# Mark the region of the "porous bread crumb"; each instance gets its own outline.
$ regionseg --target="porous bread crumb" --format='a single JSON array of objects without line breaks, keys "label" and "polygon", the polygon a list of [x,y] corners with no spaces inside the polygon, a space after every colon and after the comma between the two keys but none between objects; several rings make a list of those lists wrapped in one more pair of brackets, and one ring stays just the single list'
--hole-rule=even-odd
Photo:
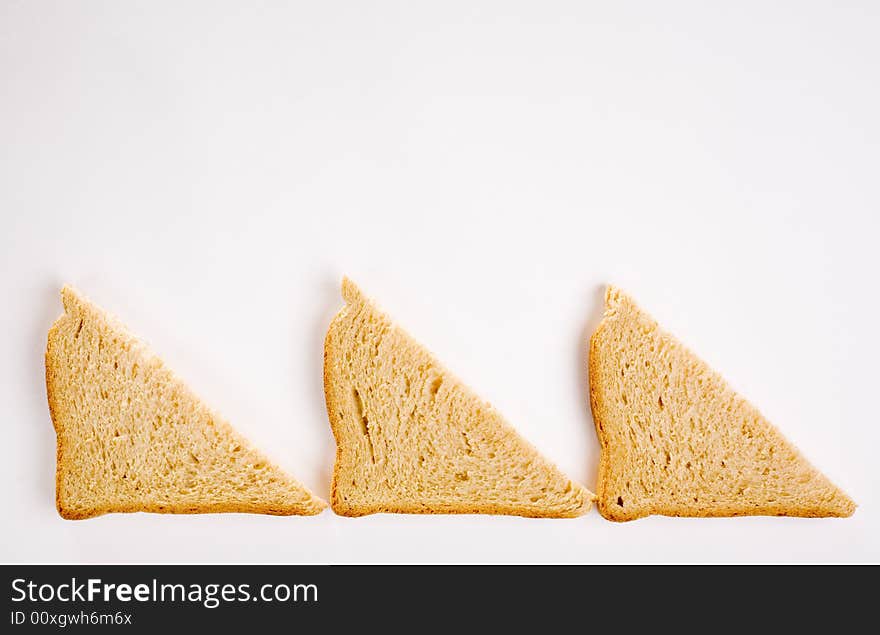
[{"label": "porous bread crumb", "polygon": [[334,317],[325,339],[324,378],[328,416],[338,446],[330,501],[335,512],[349,517],[381,512],[412,513],[479,513],[545,517],[575,517],[590,509],[593,494],[569,479],[515,432],[496,410],[459,381],[426,350],[374,306],[347,278],[341,287],[346,306]]},{"label": "porous bread crumb", "polygon": [[604,318],[590,339],[589,364],[590,400],[601,448],[597,495],[597,508],[605,518],[621,522],[653,514],[672,516],[726,516],[759,515],[818,517],[829,516],[851,516],[856,504],[809,463],[756,408],[731,389],[725,380],[666,331],[619,289],[608,286]]},{"label": "porous bread crumb", "polygon": [[49,331],[45,361],[48,402],[57,437],[56,504],[61,517],[77,520],[111,512],[203,513],[210,512],[247,512],[279,515],[318,514],[327,504],[275,465],[200,400],[146,347],[116,320],[66,286],[61,292],[65,311]]}]

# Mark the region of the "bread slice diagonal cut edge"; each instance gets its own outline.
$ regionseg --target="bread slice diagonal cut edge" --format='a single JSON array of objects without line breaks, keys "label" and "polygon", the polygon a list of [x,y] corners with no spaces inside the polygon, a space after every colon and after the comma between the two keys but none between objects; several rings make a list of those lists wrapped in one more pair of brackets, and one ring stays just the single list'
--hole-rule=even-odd
[{"label": "bread slice diagonal cut edge", "polygon": [[198,513],[241,512],[280,515],[315,515],[324,509],[327,504],[273,463],[197,397],[162,361],[115,319],[66,285],[61,292],[65,312],[49,330],[45,359],[48,403],[57,438],[56,503],[61,517],[78,520],[112,512]]},{"label": "bread slice diagonal cut edge", "polygon": [[589,341],[590,401],[601,449],[596,502],[602,516],[613,521],[627,521],[654,514],[693,517],[760,515],[814,517],[851,516],[856,504],[807,460],[755,407],[743,398],[715,371],[662,328],[627,295],[613,286],[607,287],[604,317]]},{"label": "bread slice diagonal cut edge", "polygon": [[351,517],[380,512],[399,513],[452,514],[474,513],[515,515],[530,517],[577,517],[590,509],[593,494],[568,478],[517,433],[490,404],[480,399],[429,352],[387,317],[347,278],[341,283],[345,305],[332,321],[325,339],[324,368],[325,396],[330,423],[337,445],[331,500],[335,513]]}]

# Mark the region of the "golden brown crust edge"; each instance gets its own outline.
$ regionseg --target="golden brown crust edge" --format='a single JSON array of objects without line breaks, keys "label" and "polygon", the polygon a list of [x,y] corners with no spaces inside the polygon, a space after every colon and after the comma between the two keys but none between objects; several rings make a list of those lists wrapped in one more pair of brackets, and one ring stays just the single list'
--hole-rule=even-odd
[{"label": "golden brown crust edge", "polygon": [[621,522],[634,519],[640,517],[629,513],[620,513],[607,503],[606,496],[608,476],[610,469],[608,465],[609,453],[608,441],[604,431],[604,418],[605,413],[597,387],[599,374],[598,361],[599,337],[609,318],[607,314],[607,291],[606,294],[606,313],[590,337],[588,351],[588,376],[590,405],[597,436],[600,446],[600,453],[595,498],[596,506],[601,515],[608,520]]},{"label": "golden brown crust edge", "polygon": [[48,331],[46,349],[44,357],[47,399],[51,421],[56,434],[56,465],[55,490],[56,508],[60,516],[66,520],[82,520],[96,517],[110,513],[135,513],[139,512],[169,514],[232,513],[253,513],[266,515],[285,516],[299,515],[310,516],[320,514],[329,504],[302,485],[311,497],[311,505],[306,506],[272,507],[259,507],[250,505],[228,504],[210,504],[180,507],[172,506],[110,506],[100,507],[87,511],[74,510],[66,507],[61,494],[61,485],[65,451],[61,426],[59,404],[53,388],[54,369],[57,364],[53,357],[53,338],[61,323],[68,314],[68,307],[65,305],[64,312],[53,324]]},{"label": "golden brown crust edge", "polygon": [[90,517],[78,515],[65,509],[61,499],[61,476],[63,457],[63,444],[58,415],[58,407],[56,398],[53,388],[53,370],[54,364],[51,360],[51,349],[54,332],[58,329],[60,322],[64,317],[63,315],[55,320],[48,333],[45,355],[44,354],[46,388],[48,405],[53,428],[56,434],[56,462],[55,489],[56,509],[61,517],[67,519],[76,519]]},{"label": "golden brown crust edge", "polygon": [[246,505],[221,504],[215,505],[205,504],[185,507],[175,506],[154,506],[148,505],[101,507],[85,512],[59,509],[59,514],[66,520],[82,520],[96,517],[112,513],[146,513],[179,515],[202,514],[235,513],[255,514],[277,516],[311,516],[319,514],[324,508],[318,509],[314,507],[298,509],[274,507],[258,507]]},{"label": "golden brown crust edge", "polygon": [[351,512],[347,513],[349,507],[344,504],[338,493],[338,482],[342,451],[342,442],[339,430],[340,421],[336,415],[336,404],[333,398],[332,383],[330,376],[329,362],[331,358],[332,336],[336,323],[342,319],[349,307],[347,302],[344,307],[336,314],[332,320],[325,336],[323,356],[323,381],[326,407],[331,430],[336,444],[336,452],[332,476],[331,487],[330,505],[335,514],[346,516],[357,516],[364,515]]},{"label": "golden brown crust edge", "polygon": [[526,518],[561,519],[569,519],[578,518],[584,514],[583,507],[579,507],[570,512],[561,512],[545,513],[529,508],[492,505],[474,506],[465,506],[457,505],[448,509],[439,509],[435,507],[409,506],[354,506],[332,501],[331,505],[335,514],[340,516],[353,518],[380,513],[429,515],[470,515],[474,514],[516,516]]}]

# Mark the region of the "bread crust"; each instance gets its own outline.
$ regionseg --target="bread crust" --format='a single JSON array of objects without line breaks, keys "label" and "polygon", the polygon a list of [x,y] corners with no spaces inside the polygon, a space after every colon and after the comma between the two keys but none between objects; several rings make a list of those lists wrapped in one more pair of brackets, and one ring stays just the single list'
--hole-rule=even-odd
[{"label": "bread crust", "polygon": [[617,292],[609,285],[605,295],[606,310],[605,314],[590,338],[588,362],[589,390],[590,404],[600,448],[600,456],[596,490],[596,505],[601,515],[609,521],[625,522],[653,515],[660,515],[672,517],[734,517],[760,515],[765,516],[812,518],[829,517],[851,517],[856,505],[850,500],[851,507],[848,513],[829,508],[798,506],[784,508],[780,506],[755,504],[753,508],[747,511],[729,504],[715,503],[711,506],[698,506],[686,509],[655,504],[651,502],[646,505],[623,507],[617,504],[609,490],[609,484],[613,467],[612,450],[606,428],[612,418],[601,391],[599,355],[600,339],[614,315],[611,308],[611,294]]},{"label": "bread crust", "polygon": [[338,493],[339,468],[342,453],[341,422],[336,415],[337,405],[333,397],[332,384],[329,367],[329,363],[332,352],[332,335],[335,324],[340,321],[349,307],[347,303],[333,318],[324,339],[323,356],[323,381],[326,407],[332,434],[336,443],[336,452],[331,484],[330,506],[336,514],[344,516],[360,516],[370,512],[357,513],[353,511],[349,511],[349,507],[344,504]]},{"label": "bread crust", "polygon": [[403,505],[394,503],[370,505],[355,505],[345,501],[339,493],[338,485],[341,475],[342,454],[346,440],[342,431],[343,424],[337,414],[340,409],[334,398],[333,381],[331,375],[331,361],[341,353],[333,346],[333,335],[339,322],[343,320],[352,306],[361,296],[359,290],[346,278],[342,286],[346,303],[332,319],[325,336],[323,356],[323,378],[326,408],[331,429],[337,446],[331,486],[330,506],[337,515],[348,517],[358,517],[378,513],[453,515],[464,514],[511,515],[529,518],[576,518],[588,512],[595,498],[594,494],[582,487],[586,495],[582,505],[570,510],[551,512],[523,506],[486,504],[478,505],[457,504],[427,506],[423,505]]},{"label": "bread crust", "polygon": [[608,461],[609,455],[608,439],[604,433],[604,422],[606,414],[597,388],[599,372],[598,363],[598,337],[606,326],[606,318],[604,316],[590,338],[588,352],[588,388],[591,411],[597,436],[600,446],[600,454],[596,488],[596,506],[601,515],[606,519],[620,522],[633,519],[624,515],[619,515],[612,510],[608,509],[607,500]]},{"label": "bread crust", "polygon": [[64,445],[58,413],[59,407],[53,387],[54,367],[54,361],[52,357],[51,350],[54,332],[57,330],[62,318],[58,318],[53,324],[48,333],[46,350],[44,355],[47,398],[50,416],[56,436],[56,508],[61,517],[67,519],[77,519],[89,517],[76,514],[66,509],[61,498],[61,472],[64,454]]},{"label": "bread crust", "polygon": [[95,517],[110,513],[134,513],[138,512],[176,514],[229,513],[251,513],[280,516],[303,515],[317,515],[327,508],[327,503],[309,491],[311,497],[310,504],[282,506],[223,503],[206,503],[198,505],[113,505],[97,506],[86,511],[77,509],[66,504],[62,494],[62,479],[67,463],[63,429],[62,410],[63,406],[54,389],[56,373],[60,361],[56,360],[53,349],[56,333],[70,310],[65,296],[65,312],[53,324],[48,333],[45,354],[45,375],[47,399],[51,421],[56,434],[56,494],[55,498],[56,508],[60,516],[67,520],[81,520]]}]

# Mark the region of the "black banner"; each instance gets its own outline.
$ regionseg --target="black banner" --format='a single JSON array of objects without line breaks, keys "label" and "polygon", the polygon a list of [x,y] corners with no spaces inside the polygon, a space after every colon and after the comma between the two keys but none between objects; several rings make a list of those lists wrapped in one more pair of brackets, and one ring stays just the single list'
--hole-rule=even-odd
[{"label": "black banner", "polygon": [[812,627],[825,620],[839,628],[873,593],[873,584],[858,584],[873,568],[812,567],[594,566],[444,566],[98,565],[3,565],[4,607],[0,632],[13,633],[36,629],[121,630],[128,632],[154,632],[158,628],[216,628],[227,629],[277,625],[298,629],[308,626],[359,625],[365,632],[449,628],[459,630],[478,621],[498,627],[505,624],[521,628],[530,621],[546,627],[577,621],[627,625],[657,619],[666,627],[719,623],[763,626],[775,621],[788,626],[807,619]]}]

